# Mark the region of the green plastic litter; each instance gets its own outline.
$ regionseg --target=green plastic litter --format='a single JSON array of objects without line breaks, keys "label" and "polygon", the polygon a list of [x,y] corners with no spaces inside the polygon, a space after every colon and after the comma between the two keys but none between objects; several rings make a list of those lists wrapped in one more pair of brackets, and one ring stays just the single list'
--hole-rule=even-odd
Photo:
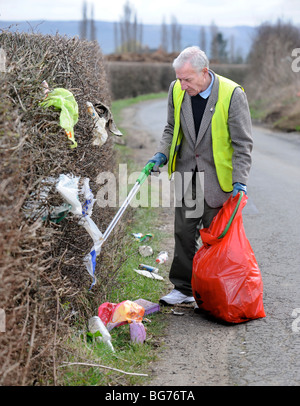
[{"label": "green plastic litter", "polygon": [[70,211],[72,207],[70,204],[65,203],[60,206],[56,208],[54,206],[50,212],[50,213],[43,217],[42,220],[45,221],[49,219],[52,222],[57,224],[61,221],[67,216]]},{"label": "green plastic litter", "polygon": [[56,88],[48,93],[47,97],[44,101],[40,102],[40,105],[45,108],[52,106],[57,109],[61,110],[60,117],[60,126],[65,130],[68,137],[72,142],[71,148],[77,147],[77,143],[74,137],[74,127],[78,120],[78,105],[72,93],[66,89],[62,88]]}]

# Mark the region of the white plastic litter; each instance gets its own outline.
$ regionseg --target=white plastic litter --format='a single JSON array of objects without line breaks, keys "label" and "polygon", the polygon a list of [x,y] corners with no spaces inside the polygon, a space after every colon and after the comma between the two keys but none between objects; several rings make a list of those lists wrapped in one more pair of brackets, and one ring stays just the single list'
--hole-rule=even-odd
[{"label": "white plastic litter", "polygon": [[80,193],[84,195],[85,201],[83,205],[82,206],[82,214],[92,216],[93,206],[96,201],[92,192],[89,185],[89,178],[85,178],[83,181],[83,185],[81,189]]},{"label": "white plastic litter", "polygon": [[153,254],[153,250],[151,246],[148,246],[144,245],[139,247],[139,252],[143,257],[147,257],[152,255]]},{"label": "white plastic litter", "polygon": [[114,348],[111,342],[111,336],[101,319],[97,316],[93,316],[93,317],[89,319],[88,327],[90,332],[93,334],[100,332],[101,336],[97,336],[96,339],[108,345],[113,352],[115,352]]},{"label": "white plastic litter", "polygon": [[145,270],[140,270],[134,269],[134,271],[141,275],[142,275],[151,279],[164,280],[164,278],[156,273],[147,271]]},{"label": "white plastic litter", "polygon": [[77,177],[61,174],[58,183],[56,187],[58,191],[62,196],[71,206],[71,212],[76,215],[80,215],[79,224],[83,226],[91,237],[94,244],[89,253],[85,256],[83,261],[89,274],[90,274],[93,279],[90,289],[95,285],[96,281],[95,275],[96,259],[100,253],[102,237],[103,235],[90,216],[92,213],[93,207],[95,200],[93,194],[89,186],[89,179],[85,177],[80,193],[84,195],[85,203],[81,205],[78,195],[79,194],[78,189],[80,177]]},{"label": "white plastic litter", "polygon": [[165,263],[168,259],[168,253],[165,251],[161,251],[158,255],[156,259],[156,262],[159,263]]},{"label": "white plastic litter", "polygon": [[82,215],[82,207],[80,202],[78,198],[78,183],[80,178],[79,177],[69,176],[62,174],[59,176],[59,180],[58,183],[56,187],[57,191],[61,194],[65,201],[71,205],[71,213],[75,214],[76,215]]},{"label": "white plastic litter", "polygon": [[92,219],[87,215],[80,219],[79,224],[83,226],[89,234],[93,240],[94,244],[92,248],[88,254],[84,257],[84,263],[88,272],[93,279],[92,283],[91,288],[95,285],[96,281],[95,273],[96,261],[97,256],[100,254],[101,246],[100,241],[102,237],[102,233]]},{"label": "white plastic litter", "polygon": [[87,107],[87,111],[92,118],[93,120],[94,126],[93,133],[94,139],[92,143],[92,144],[96,146],[101,146],[107,141],[108,135],[108,134],[106,130],[106,124],[107,120],[103,117],[99,117],[92,103],[88,102],[86,102]]}]

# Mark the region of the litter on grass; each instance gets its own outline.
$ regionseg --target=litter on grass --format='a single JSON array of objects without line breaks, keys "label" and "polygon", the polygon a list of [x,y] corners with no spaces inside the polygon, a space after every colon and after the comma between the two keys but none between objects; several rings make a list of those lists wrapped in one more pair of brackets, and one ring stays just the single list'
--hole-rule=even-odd
[{"label": "litter on grass", "polygon": [[139,269],[141,270],[145,270],[151,272],[158,273],[159,269],[158,271],[158,268],[148,265],[143,264],[139,264]]},{"label": "litter on grass", "polygon": [[171,309],[171,311],[174,315],[178,316],[182,316],[185,314],[183,312],[179,312],[174,310],[175,309]]},{"label": "litter on grass", "polygon": [[[145,315],[151,314],[160,310],[160,306],[157,304],[144,299],[138,299],[134,301],[126,300],[117,304],[108,302],[101,304],[98,309],[98,315],[89,320],[92,326],[89,331],[99,330],[104,338],[106,336],[106,341],[109,342],[111,337],[109,333],[113,328],[125,324],[129,324],[131,342],[136,343],[143,343],[146,339],[146,330],[142,322]],[[101,323],[97,320],[97,319],[101,319]],[[100,327],[103,329],[100,331]],[[95,327],[93,327],[95,323]]]},{"label": "litter on grass", "polygon": [[131,233],[131,234],[135,239],[136,240],[141,242],[145,242],[151,240],[153,237],[153,235],[149,233],[144,235],[145,234],[139,233]]},{"label": "litter on grass", "polygon": [[95,337],[97,341],[104,342],[114,353],[115,351],[111,341],[111,336],[101,319],[97,316],[94,316],[89,319],[88,326],[89,330]]},{"label": "litter on grass", "polygon": [[135,343],[143,343],[146,339],[146,330],[143,324],[144,323],[133,321],[134,322],[130,323],[130,337],[132,342]]},{"label": "litter on grass", "polygon": [[161,264],[166,262],[168,259],[168,253],[165,251],[161,251],[158,255],[156,259],[156,262]]},{"label": "litter on grass", "polygon": [[142,322],[145,310],[142,306],[137,303],[133,302],[129,300],[125,300],[117,304],[108,302],[106,302],[99,306],[98,311],[98,315],[103,322],[109,331],[115,327],[123,324],[130,323],[133,321]]},{"label": "litter on grass", "polygon": [[152,247],[145,245],[139,247],[139,252],[143,257],[147,257],[153,255],[153,251]]},{"label": "litter on grass", "polygon": [[140,298],[140,299],[135,300],[134,302],[138,304],[144,308],[145,310],[144,316],[145,315],[146,315],[156,312],[160,310],[160,308],[159,304]]}]

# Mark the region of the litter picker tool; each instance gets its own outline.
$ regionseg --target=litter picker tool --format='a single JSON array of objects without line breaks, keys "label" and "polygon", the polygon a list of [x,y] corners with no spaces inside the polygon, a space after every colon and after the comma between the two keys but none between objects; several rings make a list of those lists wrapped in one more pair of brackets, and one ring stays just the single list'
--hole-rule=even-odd
[{"label": "litter picker tool", "polygon": [[95,273],[96,261],[96,257],[100,254],[103,243],[105,242],[124,213],[129,204],[140,188],[149,175],[154,165],[154,162],[149,162],[142,170],[133,187],[118,211],[115,215],[111,222],[104,233],[98,232],[97,241],[95,241],[94,246],[91,252],[85,258],[87,269],[93,279],[93,282],[90,288],[91,289],[96,282]]},{"label": "litter picker tool", "polygon": [[105,242],[125,211],[129,204],[140,188],[149,175],[154,165],[154,163],[150,162],[144,167],[137,180],[135,184],[128,195],[120,208],[114,217],[101,238],[100,239],[100,247]]}]

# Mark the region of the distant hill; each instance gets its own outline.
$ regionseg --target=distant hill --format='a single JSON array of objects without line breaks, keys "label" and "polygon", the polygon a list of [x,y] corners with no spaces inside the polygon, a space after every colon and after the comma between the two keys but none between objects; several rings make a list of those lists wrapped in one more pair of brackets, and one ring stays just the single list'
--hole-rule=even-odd
[{"label": "distant hill", "polygon": [[[50,34],[54,35],[57,33],[71,37],[79,35],[80,21],[22,21],[18,22],[14,21],[0,21],[0,29],[7,29],[9,26],[11,31],[28,32],[34,32],[44,34]],[[229,54],[231,39],[234,38],[234,45],[235,53],[238,53],[245,60],[250,50],[253,36],[255,32],[255,27],[245,26],[235,26],[233,27],[218,27],[218,31],[222,33],[224,39],[227,40],[227,50]],[[114,22],[95,21],[97,37],[99,43],[104,54],[109,54],[113,53],[115,48],[114,29]],[[143,45],[151,49],[156,49],[160,46],[161,38],[161,25],[149,25],[143,24]],[[182,49],[187,46],[199,44],[199,39],[200,27],[193,25],[181,25],[181,45]],[[205,49],[208,56],[210,56],[209,45],[211,41],[210,26],[205,26],[207,49]]]}]

